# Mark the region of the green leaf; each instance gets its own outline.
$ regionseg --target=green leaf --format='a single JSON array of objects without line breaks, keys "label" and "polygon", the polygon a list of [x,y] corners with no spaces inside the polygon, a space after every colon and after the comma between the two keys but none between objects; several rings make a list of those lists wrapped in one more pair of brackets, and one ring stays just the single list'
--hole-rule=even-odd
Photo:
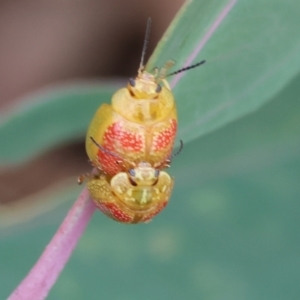
[{"label": "green leaf", "polygon": [[178,62],[175,67],[179,68],[206,59],[207,63],[199,68],[185,72],[178,82],[176,77],[173,79],[177,82],[174,92],[176,96],[180,123],[179,130],[179,138],[184,138],[185,142],[194,139],[215,129],[258,108],[269,100],[279,91],[300,71],[300,36],[298,30],[300,23],[300,2],[296,0],[285,1],[277,0],[268,1],[224,0],[198,1],[189,1],[182,9],[179,15],[170,26],[151,58],[149,64],[149,69],[155,66],[162,66],[170,57]]},{"label": "green leaf", "polygon": [[0,140],[2,141],[0,149],[0,160],[1,164],[8,163],[17,163],[25,159],[27,159],[40,152],[56,146],[84,136],[88,126],[89,122],[99,105],[109,100],[113,91],[116,89],[116,85],[98,86],[87,84],[88,85],[81,84],[77,85],[72,85],[55,89],[51,89],[33,96],[27,100],[23,100],[22,105],[17,107],[13,112],[2,118],[0,125]]}]

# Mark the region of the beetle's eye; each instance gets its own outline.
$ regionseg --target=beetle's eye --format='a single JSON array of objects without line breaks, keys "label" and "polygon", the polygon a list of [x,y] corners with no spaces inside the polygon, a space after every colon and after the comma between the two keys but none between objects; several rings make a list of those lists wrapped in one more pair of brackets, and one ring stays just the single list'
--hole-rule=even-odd
[{"label": "beetle's eye", "polygon": [[134,79],[132,78],[129,79],[129,84],[133,87],[135,87],[136,83]]},{"label": "beetle's eye", "polygon": [[160,93],[162,89],[162,87],[158,84],[156,89],[156,93]]},{"label": "beetle's eye", "polygon": [[129,172],[129,173],[133,178],[136,174],[136,173],[134,169],[130,169]]},{"label": "beetle's eye", "polygon": [[154,176],[157,177],[159,176],[160,171],[157,169],[155,169],[155,171]]}]

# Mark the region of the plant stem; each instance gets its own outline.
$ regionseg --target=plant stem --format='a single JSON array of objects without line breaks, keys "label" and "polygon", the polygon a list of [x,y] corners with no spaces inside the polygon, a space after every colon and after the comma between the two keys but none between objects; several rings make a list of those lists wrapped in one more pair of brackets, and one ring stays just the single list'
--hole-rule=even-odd
[{"label": "plant stem", "polygon": [[64,267],[83,232],[94,212],[96,207],[90,198],[87,189],[85,188],[80,195],[67,215],[63,222],[37,262],[28,274],[8,298],[10,300],[20,300],[45,299],[53,285],[56,281],[60,273]]}]

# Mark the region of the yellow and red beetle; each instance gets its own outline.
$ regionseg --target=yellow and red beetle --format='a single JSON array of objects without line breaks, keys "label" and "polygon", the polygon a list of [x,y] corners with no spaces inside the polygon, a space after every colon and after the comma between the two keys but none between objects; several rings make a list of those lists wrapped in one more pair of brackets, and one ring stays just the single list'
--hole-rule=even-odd
[{"label": "yellow and red beetle", "polygon": [[[165,172],[161,170],[169,166],[172,156],[172,152],[177,130],[177,115],[175,101],[166,77],[195,67],[204,64],[205,60],[167,75],[167,71],[174,63],[169,61],[161,70],[155,69],[153,73],[146,72],[143,62],[149,35],[151,18],[147,24],[147,28],[140,66],[137,77],[129,80],[128,86],[117,91],[112,97],[111,104],[102,104],[96,112],[89,126],[86,137],[86,149],[90,162],[98,170],[98,175],[87,175],[89,179],[87,187],[93,200],[99,209],[109,217],[123,223],[139,223],[149,221],[167,205],[173,188],[174,180]],[[78,179],[80,184],[83,180],[83,176]]]},{"label": "yellow and red beetle", "polygon": [[119,222],[126,223],[137,223],[148,222],[166,206],[169,200],[172,190],[174,181],[166,172],[155,169],[147,162],[141,162],[136,166],[128,170],[128,172],[121,172],[113,176],[106,174],[101,174],[92,179],[87,183],[87,187],[94,202],[99,209],[107,216]]},{"label": "yellow and red beetle", "polygon": [[152,74],[146,71],[143,62],[149,35],[151,19],[148,19],[147,28],[140,66],[138,72],[136,79],[131,78],[127,86],[118,90],[112,97],[111,104],[102,104],[96,112],[89,126],[86,138],[86,151],[93,166],[110,175],[114,175],[125,170],[120,167],[124,164],[116,165],[113,157],[99,148],[91,141],[90,136],[105,149],[116,154],[122,159],[137,164],[141,161],[145,161],[151,164],[153,167],[161,169],[165,167],[162,163],[171,155],[177,131],[177,116],[175,100],[168,83],[166,77],[195,67],[206,62],[202,61],[192,66],[187,67],[167,75],[167,70],[173,65],[172,61],[167,62],[165,66],[159,70],[156,68]]},{"label": "yellow and red beetle", "polygon": [[86,150],[89,158],[93,165],[108,174],[113,175],[124,170],[119,167],[122,165],[116,165],[113,157],[100,149],[91,141],[90,137],[94,138],[96,142],[108,150],[115,153],[125,161],[129,161],[137,164],[141,161],[146,161],[152,165],[157,167],[171,155],[177,130],[177,116],[174,98],[165,80],[163,80],[165,86],[160,86],[158,82],[158,77],[147,72],[141,67],[138,72],[136,79],[130,79],[128,86],[119,90],[113,95],[111,105],[107,104],[101,105],[94,116],[89,127],[86,138]]}]

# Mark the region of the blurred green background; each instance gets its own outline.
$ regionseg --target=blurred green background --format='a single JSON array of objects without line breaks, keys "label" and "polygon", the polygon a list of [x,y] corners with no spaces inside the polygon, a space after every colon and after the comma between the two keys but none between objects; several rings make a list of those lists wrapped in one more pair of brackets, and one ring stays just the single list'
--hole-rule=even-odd
[{"label": "blurred green background", "polygon": [[[299,299],[300,257],[299,221],[300,171],[300,43],[299,26],[300,4],[296,1],[195,1],[180,12],[150,61],[150,65],[160,64],[174,54],[180,67],[226,8],[231,10],[195,60],[207,59],[207,64],[186,74],[174,89],[180,119],[179,136],[185,143],[182,153],[175,159],[169,172],[175,177],[176,184],[169,206],[149,224],[132,226],[119,224],[96,212],[62,274],[49,295],[48,299],[231,299]],[[0,299],[7,297],[34,264],[51,238],[81,190],[75,183],[76,175],[89,169],[81,142],[87,125],[96,107],[103,102],[107,102],[114,90],[125,82],[113,80],[108,84],[102,80],[95,84],[87,83],[69,84],[15,100],[11,96],[11,103],[2,115],[0,125],[2,175],[0,217]],[[36,189],[26,189],[26,183],[36,182]],[[18,190],[26,195],[17,197]]]}]

